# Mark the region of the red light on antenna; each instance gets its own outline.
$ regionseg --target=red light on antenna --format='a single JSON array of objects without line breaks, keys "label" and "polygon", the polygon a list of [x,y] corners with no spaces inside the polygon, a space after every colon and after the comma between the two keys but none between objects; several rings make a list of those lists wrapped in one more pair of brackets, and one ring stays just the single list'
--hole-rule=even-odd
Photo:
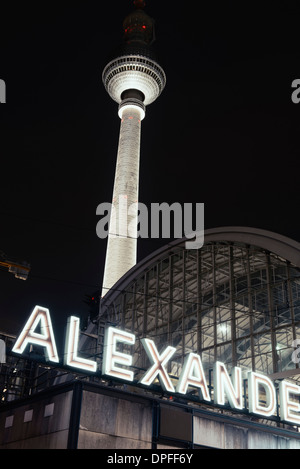
[{"label": "red light on antenna", "polygon": [[134,2],[133,2],[136,8],[144,8],[145,6],[145,1],[143,0],[134,0]]}]

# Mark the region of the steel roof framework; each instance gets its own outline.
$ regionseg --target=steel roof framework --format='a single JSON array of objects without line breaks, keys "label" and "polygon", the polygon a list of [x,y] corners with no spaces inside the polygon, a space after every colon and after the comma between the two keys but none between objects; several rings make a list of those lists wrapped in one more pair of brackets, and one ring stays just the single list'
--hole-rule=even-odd
[{"label": "steel roof framework", "polygon": [[226,363],[228,367],[239,366],[246,370],[250,369],[270,374],[297,368],[298,364],[292,363],[293,341],[299,335],[300,317],[300,272],[299,268],[276,254],[259,247],[240,242],[216,241],[207,243],[201,250],[185,250],[183,243],[179,244],[147,268],[118,294],[111,303],[104,298],[106,304],[102,305],[101,320],[135,333],[137,340],[134,356],[137,380],[149,364],[140,341],[144,337],[153,338],[159,349],[163,349],[166,344],[176,347],[177,351],[168,371],[175,377],[179,376],[184,359],[189,352],[200,353],[205,371],[209,371],[216,360]]}]

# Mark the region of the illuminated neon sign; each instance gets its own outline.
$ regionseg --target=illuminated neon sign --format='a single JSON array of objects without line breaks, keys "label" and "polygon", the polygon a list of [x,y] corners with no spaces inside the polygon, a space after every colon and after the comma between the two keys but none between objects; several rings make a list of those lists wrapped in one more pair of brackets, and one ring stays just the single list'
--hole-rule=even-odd
[{"label": "illuminated neon sign", "polygon": [[[202,400],[212,402],[200,355],[193,353],[189,353],[186,358],[176,386],[172,381],[167,371],[167,366],[176,352],[176,348],[167,345],[163,351],[159,352],[153,340],[145,338],[141,341],[151,364],[149,368],[139,381],[142,386],[150,387],[158,379],[162,388],[167,392],[184,396],[192,388],[196,388],[201,392]],[[105,334],[103,359],[101,373],[106,377],[134,383],[134,372],[130,369],[132,365],[132,355],[120,351],[119,344],[127,345],[127,349],[135,344],[136,335],[113,327],[109,327]],[[55,364],[60,362],[57,351],[49,309],[36,306],[16,341],[12,351],[17,354],[22,355],[29,344],[43,346],[46,360]],[[224,363],[216,362],[213,369],[214,387],[213,404],[223,406],[228,403],[232,409],[243,411],[245,407],[243,396],[243,383],[242,368],[234,367],[230,376]],[[247,375],[248,385],[248,397],[249,413],[262,417],[272,417],[277,411],[277,396],[274,384],[268,376],[258,372],[249,371]],[[68,320],[65,344],[64,365],[86,372],[99,373],[98,365],[96,361],[80,357],[78,349],[80,330],[80,319],[72,315]],[[279,385],[280,420],[295,425],[300,425],[300,386],[284,380]],[[263,402],[260,395],[264,395]]]}]

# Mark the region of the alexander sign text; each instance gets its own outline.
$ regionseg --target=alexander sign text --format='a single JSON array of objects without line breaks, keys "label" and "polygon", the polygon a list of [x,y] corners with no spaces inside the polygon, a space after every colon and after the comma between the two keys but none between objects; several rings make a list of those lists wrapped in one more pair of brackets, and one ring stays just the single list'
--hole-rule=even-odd
[{"label": "alexander sign text", "polygon": [[[142,338],[142,343],[150,362],[149,368],[140,379],[138,383],[134,383],[134,372],[132,368],[132,355],[120,351],[119,343],[134,346],[136,339],[135,334],[112,327],[107,328],[105,335],[103,360],[101,371],[96,361],[81,357],[78,348],[80,332],[80,319],[72,315],[68,321],[65,343],[65,349],[63,364],[78,370],[93,373],[100,373],[104,377],[117,379],[129,383],[142,385],[148,388],[158,379],[164,391],[176,395],[183,396],[193,388],[199,390],[199,400],[212,404],[212,399],[200,356],[195,353],[189,353],[186,357],[183,367],[176,383],[172,380],[167,371],[168,365],[176,352],[176,348],[168,345],[162,350],[158,350],[153,339]],[[277,393],[273,382],[267,375],[254,371],[245,371],[238,367],[232,368],[230,376],[224,363],[218,361],[214,364],[213,373],[213,403],[218,406],[228,404],[233,409],[241,411],[245,410],[245,400],[243,394],[243,384],[246,376],[249,413],[265,418],[273,416],[277,411]],[[43,348],[47,359],[50,363],[57,364],[61,362],[58,354],[49,310],[36,305],[23,330],[17,339],[12,351],[17,354],[23,354],[28,345],[33,344]],[[280,419],[294,425],[300,425],[300,386],[283,379],[279,384]]]}]

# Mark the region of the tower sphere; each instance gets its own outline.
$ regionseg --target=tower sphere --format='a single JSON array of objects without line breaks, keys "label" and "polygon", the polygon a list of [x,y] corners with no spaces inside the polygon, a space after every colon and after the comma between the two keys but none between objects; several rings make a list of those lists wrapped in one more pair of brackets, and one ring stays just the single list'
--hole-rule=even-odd
[{"label": "tower sphere", "polygon": [[113,100],[120,104],[123,102],[125,95],[128,99],[132,89],[134,97],[140,99],[146,106],[155,101],[164,89],[166,82],[166,76],[162,67],[157,62],[151,47],[155,37],[154,30],[154,21],[143,11],[144,2],[140,1],[135,1],[135,10],[127,16],[123,23],[124,35],[124,41],[122,45],[115,53],[113,57],[106,66],[103,71],[102,77],[105,88],[108,93]]}]

